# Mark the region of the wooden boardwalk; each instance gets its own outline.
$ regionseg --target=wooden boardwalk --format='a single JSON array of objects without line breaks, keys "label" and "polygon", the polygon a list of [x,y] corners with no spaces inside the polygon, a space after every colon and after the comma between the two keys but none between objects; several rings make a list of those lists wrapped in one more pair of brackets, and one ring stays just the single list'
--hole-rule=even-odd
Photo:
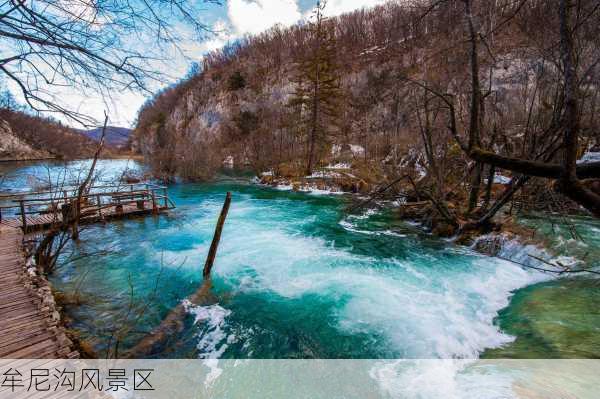
[{"label": "wooden boardwalk", "polygon": [[58,327],[49,310],[42,302],[32,289],[26,288],[24,279],[25,267],[25,259],[22,250],[23,233],[21,229],[0,224],[0,358],[71,358],[78,357],[78,353],[71,348],[71,344],[64,334]]},{"label": "wooden boardwalk", "polygon": [[[43,359],[76,358],[80,355],[72,348],[72,344],[58,325],[58,315],[54,308],[54,301],[49,290],[49,286],[45,278],[28,276],[26,268],[26,261],[23,251],[23,238],[25,233],[42,232],[62,222],[62,215],[57,204],[55,193],[48,199],[40,200],[37,192],[38,197],[27,198],[22,196],[18,198],[20,212],[12,217],[3,217],[0,212],[0,358],[9,359]],[[162,197],[155,194],[156,187],[145,185],[145,189],[135,191],[133,185],[127,193],[122,191],[87,194],[82,208],[79,224],[85,224],[159,213],[175,207],[165,193]],[[9,211],[16,206],[3,207]],[[64,193],[65,201],[70,198]]]},{"label": "wooden boardwalk", "polygon": [[[80,224],[87,224],[123,218],[133,217],[163,212],[172,208],[168,207],[158,207],[154,209],[146,204],[142,207],[139,207],[135,204],[124,204],[118,210],[116,206],[103,207],[101,210],[94,208],[84,208],[82,211],[82,216],[80,220]],[[26,228],[27,232],[31,232],[45,230],[54,225],[62,222],[62,215],[58,213],[50,214],[29,215],[25,217]],[[23,229],[23,222],[22,218],[11,218],[0,221],[0,225],[14,228]]]}]

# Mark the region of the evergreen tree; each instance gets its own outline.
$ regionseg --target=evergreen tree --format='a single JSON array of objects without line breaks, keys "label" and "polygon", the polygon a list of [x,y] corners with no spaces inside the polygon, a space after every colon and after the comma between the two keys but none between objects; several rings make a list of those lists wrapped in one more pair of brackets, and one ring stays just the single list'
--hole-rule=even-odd
[{"label": "evergreen tree", "polygon": [[10,90],[4,84],[0,79],[0,109],[20,110],[20,107]]},{"label": "evergreen tree", "polygon": [[337,103],[340,97],[339,75],[336,63],[336,53],[335,36],[332,25],[327,23],[327,18],[322,14],[326,5],[326,1],[318,1],[308,28],[309,30],[308,50],[305,56],[298,63],[298,73],[295,79],[297,88],[291,101],[291,105],[300,106],[303,124],[303,132],[306,136],[307,146],[306,173],[311,174],[316,161],[328,142],[331,135],[331,130],[336,124]]}]

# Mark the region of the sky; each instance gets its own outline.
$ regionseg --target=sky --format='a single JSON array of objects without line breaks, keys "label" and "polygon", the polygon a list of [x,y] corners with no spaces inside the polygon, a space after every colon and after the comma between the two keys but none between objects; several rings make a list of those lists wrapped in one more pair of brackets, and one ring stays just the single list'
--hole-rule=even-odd
[{"label": "sky", "polygon": [[[157,68],[167,68],[173,82],[184,76],[193,62],[200,62],[206,52],[219,48],[231,41],[248,34],[258,34],[277,24],[289,26],[309,17],[317,0],[225,0],[223,5],[206,5],[202,15],[204,23],[218,32],[202,41],[195,40],[179,43],[184,54],[175,52],[167,64],[163,63],[157,64]],[[63,88],[55,95],[68,107],[90,116],[99,121],[103,119],[104,110],[108,109],[111,126],[133,127],[138,110],[146,100],[148,95],[126,91],[111,94],[111,98],[104,98],[93,92],[83,93],[79,88]],[[364,7],[371,7],[385,2],[385,0],[328,0],[326,13],[332,16]],[[56,115],[53,116],[74,127],[82,127],[71,121]],[[10,87],[13,93],[18,93],[17,88]],[[156,89],[161,88],[157,84]]]}]

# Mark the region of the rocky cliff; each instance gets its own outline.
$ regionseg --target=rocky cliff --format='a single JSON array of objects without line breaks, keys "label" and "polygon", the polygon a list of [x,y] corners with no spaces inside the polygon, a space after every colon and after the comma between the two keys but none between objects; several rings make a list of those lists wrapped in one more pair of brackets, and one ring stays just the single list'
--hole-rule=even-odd
[{"label": "rocky cliff", "polygon": [[0,160],[25,160],[49,158],[53,156],[47,151],[36,149],[15,135],[10,125],[7,121],[0,119]]}]

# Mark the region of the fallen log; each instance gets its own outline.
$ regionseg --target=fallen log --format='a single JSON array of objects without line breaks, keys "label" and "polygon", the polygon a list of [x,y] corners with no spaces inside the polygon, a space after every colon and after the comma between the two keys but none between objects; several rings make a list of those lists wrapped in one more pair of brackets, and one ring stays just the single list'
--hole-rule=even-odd
[{"label": "fallen log", "polygon": [[203,282],[199,289],[193,294],[177,305],[163,320],[160,325],[155,328],[127,353],[127,357],[132,358],[141,358],[152,357],[168,340],[182,332],[184,325],[184,321],[188,313],[187,308],[191,305],[200,305],[207,302],[210,297],[211,289],[212,285],[210,275],[216,255],[221,235],[231,202],[231,193],[228,192],[216,226],[215,231],[203,270]]},{"label": "fallen log", "polygon": [[421,207],[423,207],[429,205],[431,202],[428,200],[425,201],[421,201],[411,202],[402,203],[397,206],[400,208]]}]

